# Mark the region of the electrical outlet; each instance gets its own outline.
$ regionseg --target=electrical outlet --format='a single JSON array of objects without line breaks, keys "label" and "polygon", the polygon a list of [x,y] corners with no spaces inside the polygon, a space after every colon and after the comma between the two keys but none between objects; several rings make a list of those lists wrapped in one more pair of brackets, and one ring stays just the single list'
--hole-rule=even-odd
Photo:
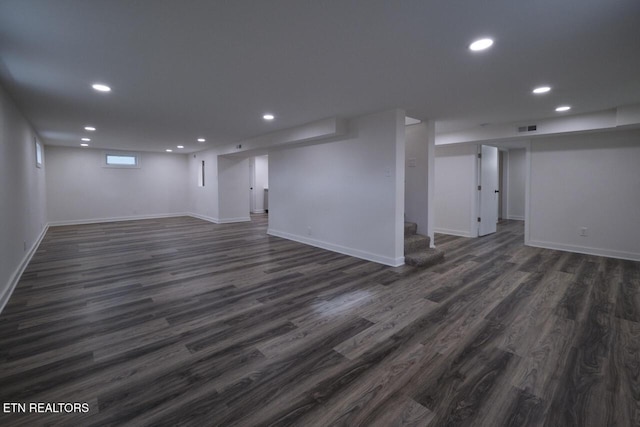
[{"label": "electrical outlet", "polygon": [[580,236],[586,237],[587,235],[588,237],[588,231],[587,227],[581,227],[580,232]]},{"label": "electrical outlet", "polygon": [[27,249],[27,242],[25,241],[23,241],[23,248],[25,252]]},{"label": "electrical outlet", "polygon": [[307,233],[310,237],[312,234],[312,230],[310,226],[308,226],[307,229]]}]

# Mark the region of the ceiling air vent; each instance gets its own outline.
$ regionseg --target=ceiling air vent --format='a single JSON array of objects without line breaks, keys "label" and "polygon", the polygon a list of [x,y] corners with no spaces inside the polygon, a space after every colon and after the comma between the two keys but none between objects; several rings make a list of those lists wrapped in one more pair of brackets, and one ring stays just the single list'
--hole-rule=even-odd
[{"label": "ceiling air vent", "polygon": [[530,132],[534,132],[537,131],[537,125],[529,125],[525,126],[519,126],[517,129],[518,133]]}]

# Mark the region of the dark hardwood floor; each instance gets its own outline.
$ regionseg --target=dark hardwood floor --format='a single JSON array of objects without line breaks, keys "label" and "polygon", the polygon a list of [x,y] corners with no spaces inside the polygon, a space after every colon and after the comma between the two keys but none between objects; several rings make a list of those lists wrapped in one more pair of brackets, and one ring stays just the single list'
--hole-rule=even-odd
[{"label": "dark hardwood floor", "polygon": [[256,425],[343,426],[640,426],[640,263],[528,247],[524,247],[522,222],[504,222],[495,235],[474,239],[437,235],[436,244],[446,251],[445,263],[426,269],[409,267],[391,268],[266,235],[266,216],[255,216],[252,223],[217,225],[188,217],[50,228],[0,318],[0,402],[88,402],[87,413],[0,413],[0,425],[134,425],[252,426]]}]

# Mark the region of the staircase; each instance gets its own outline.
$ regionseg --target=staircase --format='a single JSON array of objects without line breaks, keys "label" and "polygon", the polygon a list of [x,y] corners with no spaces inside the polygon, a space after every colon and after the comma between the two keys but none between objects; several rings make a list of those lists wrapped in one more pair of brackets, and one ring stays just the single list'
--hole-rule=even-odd
[{"label": "staircase", "polygon": [[418,234],[417,233],[417,223],[404,222],[404,248],[405,264],[413,266],[427,267],[441,262],[444,258],[444,253],[442,250],[430,248],[430,237]]}]

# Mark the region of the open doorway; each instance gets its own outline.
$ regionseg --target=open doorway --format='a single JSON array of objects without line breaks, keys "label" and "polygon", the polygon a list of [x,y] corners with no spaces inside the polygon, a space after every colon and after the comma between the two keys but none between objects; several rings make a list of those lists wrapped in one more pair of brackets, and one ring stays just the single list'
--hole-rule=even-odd
[{"label": "open doorway", "polygon": [[513,222],[519,222],[521,227],[524,227],[526,204],[527,160],[527,143],[519,141],[517,142],[503,143],[499,145],[500,203],[499,211],[500,215],[499,226],[512,227],[516,226]]},{"label": "open doorway", "polygon": [[525,202],[526,180],[526,148],[513,148],[508,150],[507,155],[506,187],[505,214],[505,219],[525,221]]},{"label": "open doorway", "polygon": [[[495,217],[496,222],[505,221],[525,221],[526,179],[526,148],[518,144],[497,144],[493,147],[482,145],[480,162],[479,183],[479,237],[496,231],[493,226]],[[489,218],[488,224],[484,222],[485,216]],[[490,187],[485,186],[485,182],[490,182]],[[494,216],[494,208],[497,212]],[[486,176],[488,171],[490,176]]]},{"label": "open doorway", "polygon": [[[474,143],[442,144],[435,147],[435,192],[434,196],[435,208],[435,231],[439,233],[467,237],[477,237],[485,234],[480,231],[480,223],[482,219],[480,194],[484,185],[481,181],[481,144]],[[499,167],[496,166],[496,183],[484,187],[488,192],[487,199],[491,201],[495,198],[495,213],[489,212],[483,216],[495,224],[500,216],[505,220],[516,220],[523,221],[525,217],[527,158],[528,141],[494,142],[488,143],[502,152],[502,180],[498,179]],[[498,209],[498,204],[501,199],[502,209]],[[496,165],[500,164],[498,159]]]}]

